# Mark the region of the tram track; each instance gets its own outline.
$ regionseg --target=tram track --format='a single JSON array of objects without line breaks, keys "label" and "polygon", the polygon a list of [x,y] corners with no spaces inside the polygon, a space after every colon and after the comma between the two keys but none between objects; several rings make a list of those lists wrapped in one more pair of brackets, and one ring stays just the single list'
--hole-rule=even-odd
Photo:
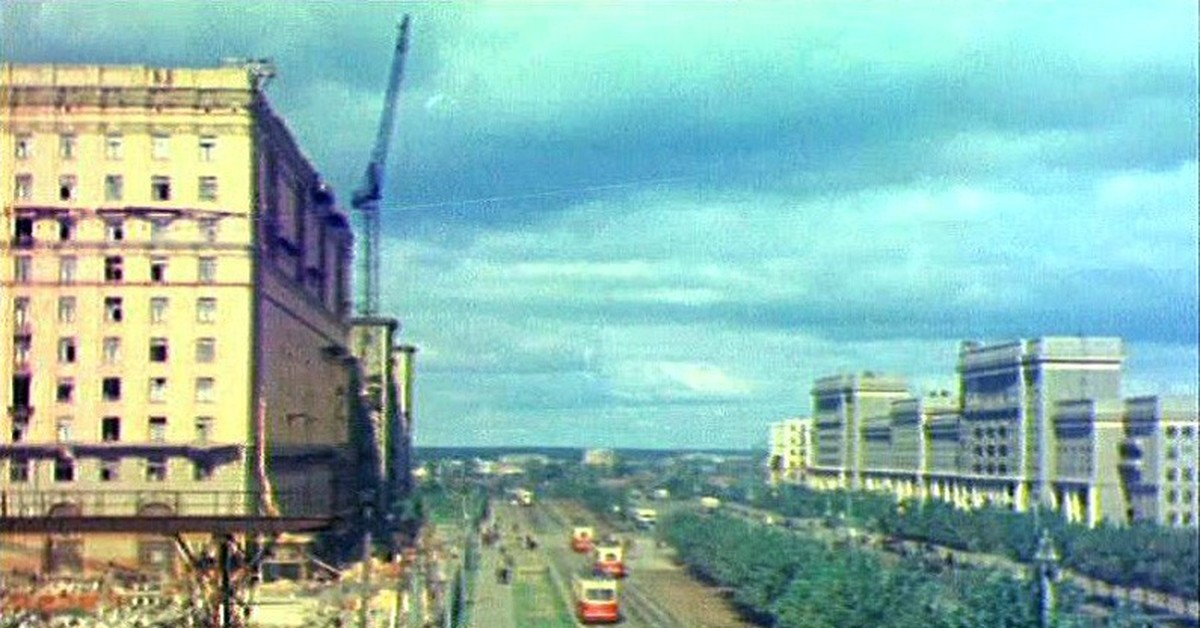
[{"label": "tram track", "polygon": [[[659,602],[639,584],[638,578],[647,576],[638,574],[636,568],[631,568],[631,576],[620,580],[620,594],[622,611],[624,618],[622,625],[632,628],[681,628],[689,624],[681,620],[668,608]],[[586,569],[587,563],[565,545],[571,529],[572,522],[555,504],[542,502],[537,506],[535,512],[542,514],[555,529],[549,530],[552,540],[547,550],[559,568],[573,573],[571,565],[575,566],[573,570]],[[650,543],[647,537],[619,530],[605,522],[594,518],[588,522],[597,530],[597,535],[618,534],[637,543]],[[631,557],[626,556],[627,564]]]}]

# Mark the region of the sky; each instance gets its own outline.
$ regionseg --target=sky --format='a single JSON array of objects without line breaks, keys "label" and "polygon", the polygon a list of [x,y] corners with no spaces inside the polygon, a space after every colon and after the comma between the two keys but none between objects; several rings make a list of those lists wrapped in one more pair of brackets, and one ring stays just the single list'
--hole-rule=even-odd
[{"label": "sky", "polygon": [[270,57],[278,68],[267,94],[313,161],[347,202],[365,167],[376,129],[400,13],[411,14],[411,35],[382,207],[382,311],[401,319],[403,340],[417,346],[417,445],[765,448],[768,423],[809,413],[812,381],[824,375],[867,370],[907,376],[914,393],[955,388],[958,343],[1063,335],[1120,336],[1126,340],[1123,394],[1196,394],[1198,376],[1197,9],[1192,1],[917,1],[293,2],[17,2],[0,6],[0,53],[5,61],[209,66],[226,57]]}]

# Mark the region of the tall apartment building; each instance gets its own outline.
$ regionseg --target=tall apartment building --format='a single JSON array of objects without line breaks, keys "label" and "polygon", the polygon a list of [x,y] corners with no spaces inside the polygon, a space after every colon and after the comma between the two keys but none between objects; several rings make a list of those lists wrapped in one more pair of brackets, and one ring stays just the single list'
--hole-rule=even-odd
[{"label": "tall apartment building", "polygon": [[1195,397],[1172,396],[1162,397],[1148,396],[1127,399],[1125,434],[1121,447],[1120,471],[1122,483],[1128,502],[1128,519],[1134,522],[1145,521],[1169,526],[1196,527],[1200,522],[1197,499],[1200,494],[1200,481],[1197,452],[1200,435],[1200,414]]},{"label": "tall apartment building", "polygon": [[812,423],[811,418],[795,418],[773,423],[770,427],[770,436],[768,462],[768,477],[771,484],[785,483],[796,484],[803,480],[812,455],[812,439],[811,435]]},{"label": "tall apartment building", "polygon": [[1113,523],[1126,521],[1126,503],[1118,469],[1120,461],[1119,450],[1124,433],[1124,402],[1119,399],[1058,401],[1055,406],[1053,419],[1056,445],[1056,467],[1052,482],[1055,499],[1065,518],[1070,522],[1094,526],[1103,518]]},{"label": "tall apartment building", "polygon": [[1057,509],[1051,484],[1057,448],[1052,419],[1054,403],[1061,400],[1086,399],[1119,399],[1123,350],[1120,338],[1084,337],[1046,337],[987,345],[969,340],[961,345],[958,364],[962,402],[963,474],[970,486],[970,502],[975,506],[986,502],[1009,505],[1022,512],[1036,503]]},{"label": "tall apartment building", "polygon": [[[0,65],[0,173],[5,238],[0,246],[0,398],[6,406],[0,437],[0,489],[6,509],[24,514],[245,514],[278,510],[286,514],[317,514],[348,508],[353,414],[355,362],[347,343],[351,231],[332,194],[263,95],[264,67],[165,69],[136,66],[4,65]],[[89,559],[143,564],[168,559],[159,541],[89,537],[39,539],[25,554],[4,556],[6,567],[31,561],[45,568],[87,568]],[[258,502],[266,488],[274,488],[276,504]]]},{"label": "tall apartment building", "polygon": [[889,424],[891,401],[909,396],[908,385],[904,378],[877,374],[868,371],[857,374],[843,374],[817,379],[812,390],[814,460],[810,470],[810,484],[822,488],[861,488],[864,453],[863,430]]}]

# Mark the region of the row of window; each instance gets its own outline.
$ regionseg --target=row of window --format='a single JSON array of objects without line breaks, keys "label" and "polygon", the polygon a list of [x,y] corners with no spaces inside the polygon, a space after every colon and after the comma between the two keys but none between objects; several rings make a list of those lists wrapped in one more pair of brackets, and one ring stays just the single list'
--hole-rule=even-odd
[{"label": "row of window", "polygon": [[[143,459],[142,478],[149,482],[164,482],[168,480],[169,466],[165,457],[159,456],[151,456]],[[53,481],[63,483],[77,481],[78,469],[76,461],[72,459],[58,458],[53,463]],[[8,479],[13,485],[31,482],[33,461],[26,459],[15,459],[10,462]],[[121,480],[122,465],[120,459],[100,459],[97,478],[101,482],[115,482]],[[214,464],[204,461],[192,461],[192,481],[208,481],[214,473]]]},{"label": "row of window", "polygon": [[[214,324],[217,319],[217,299],[212,297],[200,297],[195,300],[195,322],[203,324]],[[108,323],[121,323],[125,317],[125,299],[121,297],[105,297],[103,301],[104,307],[104,321]],[[149,302],[149,321],[154,324],[166,323],[168,317],[170,301],[167,297],[150,297]],[[76,297],[67,296],[58,298],[58,318],[60,323],[72,323],[76,320],[77,304]],[[28,324],[31,318],[30,301],[28,297],[15,297],[14,302],[14,319],[18,327]]]},{"label": "row of window", "polygon": [[[125,265],[123,256],[106,256],[104,260],[103,281],[107,283],[121,283],[125,281]],[[58,282],[62,284],[72,284],[78,281],[78,259],[74,256],[59,257]],[[19,283],[29,283],[33,281],[33,257],[26,255],[14,256],[14,282]],[[213,257],[202,257],[198,259],[196,281],[203,284],[210,284],[216,281],[217,259]],[[164,284],[168,281],[169,260],[164,257],[154,257],[150,259],[148,279],[151,283]]]},{"label": "row of window", "polygon": [[[122,377],[111,376],[100,378],[101,400],[105,402],[119,402],[123,398],[125,386]],[[28,406],[32,396],[32,376],[28,374],[18,374],[13,377],[14,406]],[[215,377],[196,377],[193,385],[194,401],[198,403],[215,403]],[[163,403],[167,401],[168,387],[168,377],[151,377],[148,381],[148,401],[155,403]],[[74,378],[60,378],[56,383],[56,400],[67,404],[74,399],[76,384]]]},{"label": "row of window", "polygon": [[[78,340],[74,337],[63,337],[58,339],[57,352],[58,364],[74,364],[78,359]],[[216,357],[216,339],[209,337],[197,338],[194,345],[194,358],[196,363],[213,363]],[[171,354],[168,338],[150,338],[148,360],[152,363],[167,363]],[[32,336],[17,334],[14,339],[14,358],[18,365],[29,364],[32,354]],[[120,337],[107,337],[102,340],[102,356],[105,364],[116,364],[122,360]],[[59,402],[71,403],[70,394],[64,399],[60,397]]]},{"label": "row of window", "polygon": [[[102,418],[100,429],[100,443],[113,443],[122,442],[122,418],[118,416],[107,416]],[[168,418],[164,416],[151,416],[147,423],[147,441],[153,443],[167,443]],[[214,420],[211,416],[196,417],[193,426],[193,444],[205,445],[211,442]],[[58,443],[72,443],[76,441],[73,429],[74,422],[72,417],[65,416],[57,418],[55,437]],[[11,437],[13,443],[25,442],[29,426],[26,422],[14,422]]]},{"label": "row of window", "polygon": [[[171,158],[172,137],[164,133],[151,134],[150,149],[151,157],[156,160],[166,160]],[[125,137],[120,134],[109,134],[104,136],[104,159],[118,161],[125,157]],[[75,160],[79,154],[79,137],[73,133],[63,133],[58,135],[58,156],[65,160]],[[33,134],[23,133],[15,136],[14,157],[19,160],[31,159],[35,156],[36,143]],[[198,137],[197,148],[197,159],[202,162],[214,162],[217,155],[217,137],[207,135]]]},{"label": "row of window", "polygon": [[[149,197],[153,201],[171,201],[175,197],[170,176],[155,175],[151,177]],[[79,200],[79,185],[77,176],[73,174],[59,175],[56,199],[65,202],[73,202]],[[103,187],[105,201],[123,201],[125,197],[125,181],[123,175],[110,174],[105,176]],[[34,176],[28,173],[16,174],[14,186],[14,199],[18,201],[31,201],[34,197]],[[218,179],[214,176],[198,176],[197,197],[200,201],[213,202],[218,200]]]},{"label": "row of window", "polygon": [[[35,231],[36,219],[31,216],[19,216],[14,220],[14,242],[19,247],[31,244],[35,241]],[[118,217],[104,218],[105,226],[105,241],[110,242],[120,242],[126,240],[126,230],[125,221]],[[76,221],[69,217],[60,217],[56,219],[58,241],[71,241],[76,237]],[[171,220],[151,218],[150,223],[150,240],[155,243],[165,240],[170,230]],[[217,240],[218,219],[209,217],[198,219],[199,230],[205,242],[213,243]]]}]

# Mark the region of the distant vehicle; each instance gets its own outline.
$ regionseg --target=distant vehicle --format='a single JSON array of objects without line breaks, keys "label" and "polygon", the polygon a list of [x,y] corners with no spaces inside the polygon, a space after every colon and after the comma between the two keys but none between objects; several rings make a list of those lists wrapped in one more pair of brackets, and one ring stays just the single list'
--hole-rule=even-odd
[{"label": "distant vehicle", "polygon": [[532,506],[534,501],[534,494],[532,491],[525,489],[516,489],[513,494],[513,504],[523,506]]},{"label": "distant vehicle", "polygon": [[573,583],[573,595],[576,607],[576,615],[579,622],[585,624],[610,623],[616,623],[620,621],[619,601],[616,581],[608,578],[589,578],[577,577]]},{"label": "distant vehicle", "polygon": [[596,544],[593,551],[594,559],[594,570],[597,574],[613,578],[622,578],[628,575],[623,560],[623,546],[618,542],[614,540]]},{"label": "distant vehicle", "polygon": [[633,513],[633,519],[636,525],[640,528],[647,529],[653,527],[657,522],[657,510],[650,508],[636,508]]},{"label": "distant vehicle", "polygon": [[658,488],[653,493],[654,498],[658,500],[670,500],[671,494],[669,490],[665,488]]},{"label": "distant vehicle", "polygon": [[572,531],[571,546],[574,551],[580,553],[586,553],[592,549],[595,535],[594,529],[590,526],[575,526]]},{"label": "distant vehicle", "polygon": [[708,496],[700,498],[700,505],[702,509],[707,512],[711,512],[720,508],[721,502],[719,498]]}]

